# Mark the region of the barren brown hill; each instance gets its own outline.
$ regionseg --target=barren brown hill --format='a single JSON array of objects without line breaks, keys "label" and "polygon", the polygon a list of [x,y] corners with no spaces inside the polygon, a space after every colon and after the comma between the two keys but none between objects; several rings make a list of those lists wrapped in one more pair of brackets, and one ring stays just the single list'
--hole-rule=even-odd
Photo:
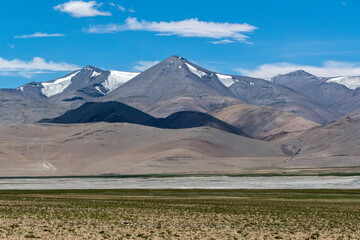
[{"label": "barren brown hill", "polygon": [[350,117],[346,117],[326,125],[314,128],[306,131],[300,135],[284,142],[284,146],[296,157],[305,157],[309,158],[320,157],[334,157],[349,156],[356,157],[360,164],[360,119],[356,119]]},{"label": "barren brown hill", "polygon": [[259,106],[244,104],[231,106],[214,111],[210,113],[214,117],[226,122],[229,124],[241,129],[248,134],[256,138],[270,140],[288,137],[301,133],[305,130],[313,128],[320,125],[311,121],[298,116],[289,112],[285,112],[268,106]]},{"label": "barren brown hill", "polygon": [[36,124],[0,126],[0,176],[41,176],[54,175],[58,176],[69,175],[131,174],[166,173],[217,172],[239,171],[243,169],[266,168],[282,161],[284,155],[279,146],[273,143],[252,139],[207,127],[174,130],[157,128],[125,123],[102,123],[61,125],[49,124]]},{"label": "barren brown hill", "polygon": [[348,115],[350,118],[360,119],[360,111],[355,111],[357,112],[353,112]]}]

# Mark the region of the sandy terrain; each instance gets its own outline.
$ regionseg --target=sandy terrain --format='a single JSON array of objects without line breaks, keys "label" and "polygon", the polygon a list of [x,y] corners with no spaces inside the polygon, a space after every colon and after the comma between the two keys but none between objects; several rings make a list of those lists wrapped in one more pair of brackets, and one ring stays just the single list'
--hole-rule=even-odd
[{"label": "sandy terrain", "polygon": [[94,124],[54,125],[47,124],[31,125],[20,125],[0,126],[1,133],[0,138],[0,176],[74,175],[105,174],[115,173],[128,174],[137,174],[183,172],[212,171],[231,171],[235,169],[242,169],[262,167],[270,167],[275,162],[280,163],[284,155],[279,147],[275,144],[248,138],[207,127],[173,130],[156,128],[124,123],[92,123]]},{"label": "sandy terrain", "polygon": [[[358,120],[343,120],[346,122],[337,122],[321,127],[317,127],[284,142],[268,142],[244,137],[208,127],[174,130],[157,128],[125,123],[100,123],[64,125],[46,124],[4,125],[0,126],[0,176],[58,176],[77,175],[130,174],[209,173],[254,173],[271,172],[276,173],[295,170],[301,172],[305,169],[319,169],[344,168],[348,169],[360,166],[360,151],[358,141]],[[329,172],[340,172],[336,169]]]}]

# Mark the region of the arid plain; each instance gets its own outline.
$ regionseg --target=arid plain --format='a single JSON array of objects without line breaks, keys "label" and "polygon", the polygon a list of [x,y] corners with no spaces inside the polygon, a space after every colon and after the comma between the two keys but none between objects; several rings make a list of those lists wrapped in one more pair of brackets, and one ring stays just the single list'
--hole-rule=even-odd
[{"label": "arid plain", "polygon": [[360,239],[360,192],[356,190],[70,190],[62,191],[3,191],[0,195],[0,238],[13,239],[166,239]]}]

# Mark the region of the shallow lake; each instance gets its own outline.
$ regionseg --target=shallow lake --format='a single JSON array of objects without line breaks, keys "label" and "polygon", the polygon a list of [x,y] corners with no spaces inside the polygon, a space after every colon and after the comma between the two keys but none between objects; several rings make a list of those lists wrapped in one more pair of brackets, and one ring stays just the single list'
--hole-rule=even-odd
[{"label": "shallow lake", "polygon": [[20,178],[0,179],[0,190],[8,190],[12,189],[20,190],[43,189],[360,189],[360,176],[282,176],[260,177],[238,177],[215,176],[211,177],[180,177],[158,178],[103,178],[105,177],[97,178]]}]

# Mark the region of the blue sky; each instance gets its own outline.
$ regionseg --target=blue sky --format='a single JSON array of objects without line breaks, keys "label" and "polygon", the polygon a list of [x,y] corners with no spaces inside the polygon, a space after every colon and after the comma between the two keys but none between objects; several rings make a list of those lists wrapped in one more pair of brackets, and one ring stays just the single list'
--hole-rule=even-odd
[{"label": "blue sky", "polygon": [[145,68],[172,55],[180,55],[208,69],[224,73],[247,75],[264,78],[298,68],[307,70],[317,75],[360,75],[360,0],[288,0],[254,0],[250,1],[232,0],[215,1],[209,0],[156,1],[142,0],[98,0],[94,1],[44,0],[6,0],[1,2],[0,15],[0,88],[13,88],[30,81],[45,81],[64,75],[73,69],[87,65],[91,65],[106,69],[133,71]]}]

